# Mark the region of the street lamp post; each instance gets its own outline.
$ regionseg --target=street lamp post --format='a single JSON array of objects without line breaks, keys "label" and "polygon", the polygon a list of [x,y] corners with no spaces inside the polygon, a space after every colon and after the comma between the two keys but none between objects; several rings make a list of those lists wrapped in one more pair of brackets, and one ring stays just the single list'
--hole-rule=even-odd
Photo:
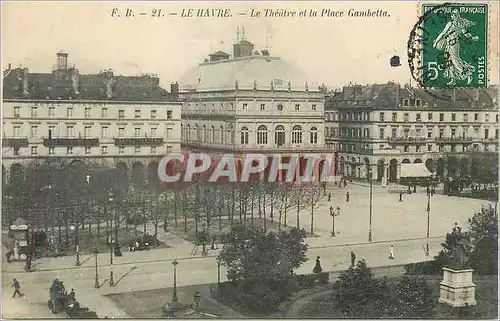
[{"label": "street lamp post", "polygon": [[79,240],[78,229],[76,226],[75,230],[76,242],[76,266],[80,266],[81,264],[80,259],[79,244]]},{"label": "street lamp post", "polygon": [[372,170],[370,167],[368,172],[370,184],[370,190],[369,203],[370,201],[369,208],[369,230],[368,241],[371,242],[372,242],[372,222],[373,202],[373,187],[372,174]]},{"label": "street lamp post", "polygon": [[[109,245],[110,249],[110,271],[109,284],[111,287],[115,285],[114,283],[113,272],[113,252],[114,248],[113,244],[113,239],[111,236]],[[107,195],[109,195],[109,199],[110,205],[113,201],[113,193],[111,192]],[[111,226],[113,223],[113,221],[111,221]],[[112,225],[111,228],[112,230]]]},{"label": "street lamp post", "polygon": [[336,236],[335,229],[335,216],[339,216],[340,214],[340,207],[337,207],[336,209],[337,213],[335,213],[333,206],[330,206],[330,215],[332,218],[332,229],[331,236],[334,237]]},{"label": "street lamp post", "polygon": [[427,197],[428,197],[427,202],[427,231],[426,235],[427,241],[425,252],[425,255],[427,256],[431,255],[429,253],[429,246],[430,228],[430,224],[431,198],[431,193],[430,188],[428,188]]},{"label": "street lamp post", "polygon": [[220,272],[221,264],[222,260],[220,256],[218,256],[216,257],[217,265],[217,280],[218,288],[220,291],[221,277],[221,270]]},{"label": "street lamp post", "polygon": [[203,223],[202,226],[201,236],[202,248],[202,256],[206,256],[207,255],[206,248],[206,242],[207,234],[205,228],[205,223]]},{"label": "street lamp post", "polygon": [[94,288],[99,288],[100,286],[99,284],[98,269],[97,255],[98,251],[97,248],[94,248],[93,253],[94,253],[95,265],[95,281]]},{"label": "street lamp post", "polygon": [[178,265],[178,261],[176,260],[175,259],[172,263],[173,267],[173,282],[174,280],[173,287],[173,292],[172,303],[177,304],[178,302],[177,292],[176,279],[176,266]]}]

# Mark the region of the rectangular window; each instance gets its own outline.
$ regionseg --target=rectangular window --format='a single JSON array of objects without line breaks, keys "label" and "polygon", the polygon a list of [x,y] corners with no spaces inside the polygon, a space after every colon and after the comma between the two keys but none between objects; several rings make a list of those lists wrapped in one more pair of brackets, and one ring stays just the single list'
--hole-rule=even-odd
[{"label": "rectangular window", "polygon": [[300,104],[295,104],[295,110],[298,111],[300,110]]},{"label": "rectangular window", "polygon": [[69,146],[67,148],[67,155],[72,155],[73,153],[73,147]]},{"label": "rectangular window", "polygon": [[444,113],[440,113],[439,116],[439,120],[440,122],[444,121]]},{"label": "rectangular window", "polygon": [[157,135],[157,128],[155,127],[151,127],[150,132],[150,136],[152,137],[156,137]]},{"label": "rectangular window", "polygon": [[36,146],[32,146],[31,149],[31,155],[38,155],[38,147]]},{"label": "rectangular window", "polygon": [[495,139],[498,139],[498,129],[495,129]]},{"label": "rectangular window", "polygon": [[397,128],[392,128],[391,138],[392,136],[392,138],[396,138],[397,134]]},{"label": "rectangular window", "polygon": [[91,137],[91,126],[85,126],[84,129],[84,137],[87,138]]},{"label": "rectangular window", "polygon": [[403,105],[405,106],[409,106],[409,100],[408,99],[404,99],[403,101]]},{"label": "rectangular window", "polygon": [[421,122],[421,113],[416,113],[416,120],[417,122]]},{"label": "rectangular window", "polygon": [[166,152],[169,153],[172,151],[172,146],[166,146]]},{"label": "rectangular window", "polygon": [[101,129],[101,137],[103,138],[107,138],[108,136],[108,126],[102,126]]},{"label": "rectangular window", "polygon": [[87,146],[85,148],[85,154],[87,155],[91,154],[91,147]]},{"label": "rectangular window", "polygon": [[85,108],[85,118],[90,118],[91,116],[91,108]]},{"label": "rectangular window", "polygon": [[429,111],[428,116],[428,120],[431,121],[433,120],[433,113],[430,113]]},{"label": "rectangular window", "polygon": [[443,152],[444,148],[444,146],[443,145],[439,145],[438,150],[440,151],[438,152]]},{"label": "rectangular window", "polygon": [[156,146],[151,146],[151,154],[155,154],[156,152]]},{"label": "rectangular window", "polygon": [[265,104],[261,104],[260,106],[260,110],[265,110]]},{"label": "rectangular window", "polygon": [[408,152],[409,150],[409,146],[408,145],[404,145],[404,152]]},{"label": "rectangular window", "polygon": [[49,139],[53,139],[52,138],[55,132],[55,126],[49,126],[48,129],[49,129],[48,136],[49,134]]},{"label": "rectangular window", "polygon": [[14,116],[15,118],[19,118],[20,116],[20,108],[19,106],[15,106],[14,109]]},{"label": "rectangular window", "polygon": [[19,124],[18,126],[14,126],[13,129],[13,136],[16,137],[20,137],[20,133],[21,131]]},{"label": "rectangular window", "polygon": [[119,154],[124,154],[124,146],[119,146],[118,150]]},{"label": "rectangular window", "polygon": [[101,110],[101,118],[106,118],[107,116],[107,108],[103,107]]},{"label": "rectangular window", "polygon": [[312,110],[315,111],[317,110],[317,105],[315,104],[312,105]]},{"label": "rectangular window", "polygon": [[31,130],[30,135],[31,133],[31,138],[33,138],[37,137],[38,133],[38,126],[31,126]]},{"label": "rectangular window", "polygon": [[479,137],[479,128],[474,128],[474,137],[477,138]]},{"label": "rectangular window", "polygon": [[173,128],[167,128],[166,131],[166,138],[168,139],[172,139]]},{"label": "rectangular window", "polygon": [[421,147],[422,146],[418,145],[416,147],[416,152],[420,152],[421,151]]},{"label": "rectangular window", "polygon": [[141,118],[141,111],[142,110],[136,109],[134,115],[135,118],[137,119]]},{"label": "rectangular window", "polygon": [[55,115],[55,107],[49,107],[49,109],[48,116],[50,117],[54,117]]},{"label": "rectangular window", "polygon": [[124,119],[125,117],[125,111],[123,110],[119,110],[119,119]]},{"label": "rectangular window", "polygon": [[456,134],[456,129],[452,128],[451,131],[451,137],[453,137],[454,138]]},{"label": "rectangular window", "polygon": [[248,104],[247,103],[243,103],[242,108],[244,109],[242,110],[247,110],[248,106]]},{"label": "rectangular window", "polygon": [[407,138],[409,137],[409,130],[410,129],[406,128],[404,130],[404,137]]},{"label": "rectangular window", "polygon": [[420,99],[416,99],[415,101],[415,105],[416,107],[420,107],[421,105],[421,100]]},{"label": "rectangular window", "polygon": [[37,107],[32,107],[31,110],[31,116],[32,118],[36,118],[37,116]]},{"label": "rectangular window", "polygon": [[106,146],[102,146],[101,149],[102,154],[105,155],[108,153],[108,147]]},{"label": "rectangular window", "polygon": [[167,110],[167,119],[172,119],[172,111],[171,110]]},{"label": "rectangular window", "polygon": [[432,145],[427,145],[427,151],[430,152],[432,151]]},{"label": "rectangular window", "polygon": [[67,126],[66,129],[66,134],[67,134],[66,136],[70,138],[73,137],[74,137],[74,126]]},{"label": "rectangular window", "polygon": [[489,122],[489,114],[485,114],[485,122]]},{"label": "rectangular window", "polygon": [[428,128],[427,131],[427,137],[430,138],[432,137],[432,132],[434,131],[430,128]]},{"label": "rectangular window", "polygon": [[384,112],[380,112],[380,121],[384,121]]},{"label": "rectangular window", "polygon": [[140,127],[136,127],[135,129],[134,127],[134,137],[140,137],[140,133],[141,129]]},{"label": "rectangular window", "polygon": [[499,116],[497,113],[496,118],[496,123],[500,122],[499,121]]},{"label": "rectangular window", "polygon": [[419,128],[417,128],[416,131],[416,137],[420,137],[421,133],[421,129]]},{"label": "rectangular window", "polygon": [[409,120],[409,113],[404,113],[404,122],[408,122]]},{"label": "rectangular window", "polygon": [[124,137],[125,129],[124,127],[119,127],[118,130],[118,137]]},{"label": "rectangular window", "polygon": [[392,114],[392,121],[396,122],[397,120],[397,114],[398,113],[394,112]]},{"label": "rectangular window", "polygon": [[55,148],[53,147],[49,147],[49,155],[54,155],[55,153]]},{"label": "rectangular window", "polygon": [[456,121],[456,114],[454,113],[451,114],[451,119],[452,121]]},{"label": "rectangular window", "polygon": [[488,139],[489,137],[489,129],[485,129],[484,134],[485,137],[483,138]]},{"label": "rectangular window", "polygon": [[68,107],[67,110],[67,118],[69,118],[73,117],[73,109],[72,107]]},{"label": "rectangular window", "polygon": [[479,113],[475,113],[474,116],[474,121],[478,121],[479,117]]},{"label": "rectangular window", "polygon": [[439,138],[443,138],[444,134],[444,130],[445,129],[441,128],[439,130]]},{"label": "rectangular window", "polygon": [[154,119],[157,117],[157,111],[155,110],[151,110],[151,118]]},{"label": "rectangular window", "polygon": [[463,120],[464,122],[468,122],[468,114],[463,114]]},{"label": "rectangular window", "polygon": [[139,154],[141,151],[141,147],[139,146],[135,146],[134,148],[134,152],[135,154]]}]

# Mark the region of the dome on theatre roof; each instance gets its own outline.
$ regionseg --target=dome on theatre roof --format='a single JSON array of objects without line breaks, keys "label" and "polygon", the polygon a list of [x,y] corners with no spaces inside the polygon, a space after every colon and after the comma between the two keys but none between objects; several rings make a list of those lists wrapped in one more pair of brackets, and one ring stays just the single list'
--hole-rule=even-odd
[{"label": "dome on theatre roof", "polygon": [[301,70],[293,65],[278,57],[256,55],[243,57],[202,63],[185,73],[181,78],[179,82],[181,91],[189,91],[193,90],[202,91],[234,90],[237,82],[239,90],[253,90],[256,83],[257,90],[270,90],[272,81],[274,90],[288,90],[289,84],[292,91],[305,91],[307,82],[308,91],[317,92],[319,84],[310,80],[306,74]]}]

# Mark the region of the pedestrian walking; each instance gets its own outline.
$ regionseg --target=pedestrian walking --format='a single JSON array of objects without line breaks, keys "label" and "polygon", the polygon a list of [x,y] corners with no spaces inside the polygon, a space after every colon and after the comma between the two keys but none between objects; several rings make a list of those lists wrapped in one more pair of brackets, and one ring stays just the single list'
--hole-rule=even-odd
[{"label": "pedestrian walking", "polygon": [[316,261],[315,267],[313,269],[313,273],[321,273],[322,271],[322,269],[320,261],[320,256],[317,256]]},{"label": "pedestrian walking", "polygon": [[348,180],[344,179],[344,187],[348,186],[347,185],[347,181]]},{"label": "pedestrian walking", "polygon": [[14,299],[17,293],[18,294],[20,298],[23,295],[20,292],[20,285],[18,281],[14,278],[13,280],[13,284],[12,286],[15,290],[13,296]]},{"label": "pedestrian walking", "polygon": [[408,186],[407,193],[410,194],[411,194],[411,188],[409,184]]},{"label": "pedestrian walking", "polygon": [[331,200],[331,192],[329,192],[328,195],[328,202],[332,201]]},{"label": "pedestrian walking", "polygon": [[415,183],[413,186],[413,192],[416,193],[417,193],[417,188],[416,190],[417,187]]},{"label": "pedestrian walking", "polygon": [[349,202],[350,196],[349,192],[346,192],[346,202]]},{"label": "pedestrian walking", "polygon": [[394,259],[394,247],[392,244],[390,247],[390,252],[389,259]]},{"label": "pedestrian walking", "polygon": [[435,192],[435,188],[433,186],[431,189],[431,196],[434,196]]},{"label": "pedestrian walking", "polygon": [[356,257],[355,253],[351,251],[351,264],[354,268],[355,265]]},{"label": "pedestrian walking", "polygon": [[400,190],[399,195],[399,202],[403,202],[402,196],[403,198],[403,194]]}]

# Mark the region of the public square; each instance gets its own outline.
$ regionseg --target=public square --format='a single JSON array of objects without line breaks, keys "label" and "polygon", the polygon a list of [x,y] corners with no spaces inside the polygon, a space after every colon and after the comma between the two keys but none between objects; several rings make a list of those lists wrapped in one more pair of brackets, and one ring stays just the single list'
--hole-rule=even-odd
[{"label": "public square", "polygon": [[[358,259],[365,259],[369,267],[400,266],[404,264],[424,261],[430,259],[439,252],[445,234],[450,231],[455,222],[466,228],[468,218],[483,206],[488,206],[492,202],[454,197],[437,194],[432,197],[430,223],[431,238],[426,239],[427,217],[426,206],[428,200],[424,189],[403,197],[403,202],[399,202],[399,194],[389,193],[390,188],[373,185],[372,243],[368,243],[369,211],[369,187],[365,184],[349,184],[346,188],[331,187],[326,190],[332,194],[331,201],[324,204],[315,213],[315,237],[305,239],[310,248],[307,252],[308,261],[298,269],[297,274],[311,274],[316,256],[320,256],[324,271],[330,272],[344,270],[350,265],[350,251],[355,252]],[[207,257],[202,257],[199,250],[196,255],[190,255],[194,245],[179,237],[160,230],[160,239],[172,247],[142,252],[124,252],[124,257],[115,257],[113,267],[115,286],[109,287],[109,253],[101,253],[97,255],[100,289],[94,289],[95,269],[94,255],[87,253],[81,255],[82,266],[76,268],[74,256],[54,258],[42,258],[35,261],[35,271],[29,273],[23,272],[23,263],[7,263],[3,260],[3,285],[9,285],[14,277],[21,282],[24,298],[12,299],[10,286],[3,286],[3,296],[4,318],[26,314],[28,308],[36,317],[53,316],[46,307],[49,286],[53,279],[58,278],[64,281],[67,289],[74,288],[79,302],[93,310],[101,317],[129,317],[106,295],[139,291],[171,288],[173,275],[172,262],[175,258],[179,263],[176,282],[179,287],[203,284],[216,284],[218,275],[216,259],[217,251],[211,251]],[[335,218],[336,237],[331,237],[332,218],[329,213],[329,206],[341,207],[340,216]],[[309,229],[310,212],[302,211],[300,228]],[[294,225],[296,218],[294,211],[290,210],[287,219],[289,225]],[[391,243],[395,248],[395,260],[389,260],[388,256]],[[430,245],[430,255],[426,256],[423,250],[428,241]],[[222,282],[226,280],[226,275],[222,266],[220,274]],[[350,201],[346,202],[345,193],[350,192]]]}]

